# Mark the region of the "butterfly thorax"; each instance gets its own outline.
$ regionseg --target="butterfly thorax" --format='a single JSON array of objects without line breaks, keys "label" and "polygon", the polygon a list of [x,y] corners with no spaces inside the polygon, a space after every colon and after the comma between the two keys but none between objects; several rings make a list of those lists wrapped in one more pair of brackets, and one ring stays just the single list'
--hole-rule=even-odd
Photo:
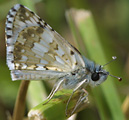
[{"label": "butterfly thorax", "polygon": [[76,87],[74,86],[76,86],[82,81],[85,79],[88,73],[86,69],[87,68],[81,67],[69,73],[65,76],[66,79],[64,84],[63,87],[63,88],[67,89],[66,88],[68,89],[72,89]]}]

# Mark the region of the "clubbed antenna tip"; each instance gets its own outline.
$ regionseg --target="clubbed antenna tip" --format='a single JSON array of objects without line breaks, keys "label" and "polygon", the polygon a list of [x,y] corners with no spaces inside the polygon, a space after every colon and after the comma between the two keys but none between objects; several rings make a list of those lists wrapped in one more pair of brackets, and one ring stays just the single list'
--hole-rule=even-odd
[{"label": "clubbed antenna tip", "polygon": [[[118,58],[116,56],[112,56],[112,60],[111,60],[107,63],[101,66],[102,67],[103,67],[116,60]],[[122,78],[120,77],[115,76],[110,74],[107,75],[117,78],[119,81],[122,81]]]},{"label": "clubbed antenna tip", "polygon": [[117,78],[119,79],[117,80],[122,81],[122,78],[120,77]]},{"label": "clubbed antenna tip", "polygon": [[112,56],[112,59],[115,60],[118,58],[116,56]]},{"label": "clubbed antenna tip", "polygon": [[111,60],[107,63],[101,66],[103,67],[116,60],[118,58],[116,56],[112,56],[112,60]]},{"label": "clubbed antenna tip", "polygon": [[115,76],[110,74],[107,75],[117,78],[119,81],[122,81],[122,78],[120,77]]}]

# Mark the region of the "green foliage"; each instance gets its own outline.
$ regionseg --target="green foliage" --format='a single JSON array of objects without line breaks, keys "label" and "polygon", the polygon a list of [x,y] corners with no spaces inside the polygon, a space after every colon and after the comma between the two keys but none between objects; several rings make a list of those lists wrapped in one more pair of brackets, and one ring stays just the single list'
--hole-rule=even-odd
[{"label": "green foliage", "polygon": [[[95,60],[98,63],[107,63],[108,61],[106,60],[104,51],[101,43],[100,42],[96,29],[92,15],[89,11],[79,10],[81,11],[73,10],[73,9],[69,12],[67,12],[67,16],[70,26],[74,27],[73,29],[71,30],[76,29],[77,27],[78,31],[79,32],[84,43],[85,48],[87,48],[82,52],[88,51],[86,52],[91,60]],[[110,81],[109,78],[104,84],[100,85],[100,87],[93,89],[94,98],[96,102],[96,104],[98,108],[101,119],[105,120],[109,119],[118,120],[118,119],[123,120],[125,119],[121,109],[121,106],[120,99],[116,91],[116,88],[113,82],[113,78],[110,77]],[[74,30],[73,32],[76,37],[77,35],[77,34]],[[76,39],[78,44],[80,41],[80,39]],[[106,103],[108,108],[105,109],[105,103]],[[83,13],[83,16],[79,15]],[[79,46],[80,48],[83,46]],[[70,24],[75,24],[74,25],[72,25]],[[109,111],[106,110],[109,109]],[[74,16],[72,15],[75,14]],[[76,24],[76,28],[75,27],[75,26]]]}]

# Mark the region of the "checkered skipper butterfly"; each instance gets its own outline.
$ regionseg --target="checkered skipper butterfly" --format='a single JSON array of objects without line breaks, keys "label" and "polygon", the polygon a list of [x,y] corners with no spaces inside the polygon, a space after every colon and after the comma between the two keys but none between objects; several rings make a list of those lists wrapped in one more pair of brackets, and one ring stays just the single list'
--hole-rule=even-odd
[{"label": "checkered skipper butterfly", "polygon": [[[6,35],[7,57],[7,64],[10,70],[11,70],[11,74],[12,80],[50,80],[48,81],[56,80],[56,82],[54,86],[52,91],[48,97],[48,101],[52,98],[56,91],[62,86],[62,88],[67,89],[73,89],[73,93],[78,90],[82,90],[82,92],[85,92],[84,88],[88,85],[93,86],[99,85],[100,84],[108,78],[106,77],[110,74],[104,70],[103,70],[102,66],[98,65],[97,65],[93,62],[82,56],[78,50],[70,44],[54,30],[44,21],[32,11],[22,5],[18,4],[17,4],[12,8],[11,8],[7,16],[6,25],[5,32],[6,30]],[[87,97],[88,93],[86,96],[81,96],[81,98],[78,103],[80,103],[83,99]],[[72,96],[72,94],[67,104],[67,106],[69,102]]]}]

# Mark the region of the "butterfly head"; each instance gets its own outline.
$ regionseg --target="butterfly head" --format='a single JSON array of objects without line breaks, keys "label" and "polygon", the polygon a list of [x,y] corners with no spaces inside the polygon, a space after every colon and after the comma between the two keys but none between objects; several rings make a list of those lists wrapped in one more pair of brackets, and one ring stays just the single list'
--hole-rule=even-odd
[{"label": "butterfly head", "polygon": [[111,61],[110,61],[104,65],[103,66],[99,65],[97,65],[92,61],[89,60],[84,57],[82,58],[84,59],[86,68],[88,72],[88,76],[87,74],[86,78],[89,82],[89,85],[94,87],[95,86],[99,85],[100,84],[106,80],[108,76],[111,76],[117,78],[120,82],[122,79],[122,78],[109,74],[109,72],[108,72],[102,68],[107,65],[113,61],[116,60],[116,56],[113,56]]},{"label": "butterfly head", "polygon": [[107,78],[109,74],[110,73],[105,70],[99,65],[95,65],[94,68],[92,68],[90,69],[88,77],[89,81],[89,85],[93,87],[98,85],[105,81]]}]

